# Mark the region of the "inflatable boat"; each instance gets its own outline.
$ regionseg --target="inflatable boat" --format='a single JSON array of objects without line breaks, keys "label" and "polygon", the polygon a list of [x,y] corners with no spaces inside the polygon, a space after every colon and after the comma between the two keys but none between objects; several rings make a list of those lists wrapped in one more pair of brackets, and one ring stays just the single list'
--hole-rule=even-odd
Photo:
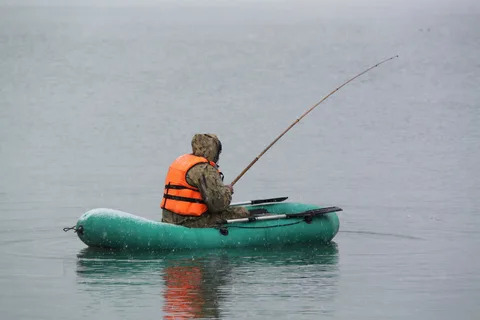
[{"label": "inflatable boat", "polygon": [[74,229],[81,241],[90,247],[94,247],[143,251],[182,250],[245,247],[257,247],[286,246],[296,244],[315,245],[330,242],[338,232],[339,226],[339,220],[336,212],[343,210],[337,207],[321,207],[309,204],[284,202],[259,205],[247,205],[246,207],[252,214],[249,218],[220,221],[217,226],[209,228],[191,228],[150,220],[139,216],[113,209],[99,208],[88,211],[81,216],[74,227],[65,229]]}]

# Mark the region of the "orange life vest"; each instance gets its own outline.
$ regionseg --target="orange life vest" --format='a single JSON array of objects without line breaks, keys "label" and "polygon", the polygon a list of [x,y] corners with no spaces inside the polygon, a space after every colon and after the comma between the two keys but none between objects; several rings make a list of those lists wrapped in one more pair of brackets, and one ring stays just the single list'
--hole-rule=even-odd
[{"label": "orange life vest", "polygon": [[217,168],[215,163],[203,157],[195,156],[191,154],[186,154],[177,158],[170,166],[165,181],[165,186],[163,198],[160,207],[180,215],[191,216],[199,216],[208,211],[208,207],[203,200],[201,194],[197,188],[189,184],[186,180],[186,175],[189,169],[195,165],[201,163],[208,163],[216,168]]}]

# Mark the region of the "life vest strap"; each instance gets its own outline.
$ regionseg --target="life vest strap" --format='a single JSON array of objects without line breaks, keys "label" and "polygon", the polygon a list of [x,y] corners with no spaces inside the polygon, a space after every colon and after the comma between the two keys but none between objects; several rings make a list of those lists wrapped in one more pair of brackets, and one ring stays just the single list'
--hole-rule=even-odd
[{"label": "life vest strap", "polygon": [[166,199],[170,199],[174,200],[187,202],[198,203],[204,204],[205,203],[203,200],[199,199],[190,198],[178,196],[168,195],[170,194],[164,194],[163,198],[164,197]]},{"label": "life vest strap", "polygon": [[179,185],[175,185],[167,184],[169,185],[165,185],[165,189],[170,189],[181,190],[186,189],[196,191],[198,191],[198,189],[191,187],[191,188],[184,186]]}]

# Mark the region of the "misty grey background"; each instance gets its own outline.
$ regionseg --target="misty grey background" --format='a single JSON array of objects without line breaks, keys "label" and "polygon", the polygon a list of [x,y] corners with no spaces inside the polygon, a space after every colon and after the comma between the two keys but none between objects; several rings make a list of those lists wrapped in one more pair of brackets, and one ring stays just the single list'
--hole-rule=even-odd
[{"label": "misty grey background", "polygon": [[[347,319],[479,319],[480,175],[478,171],[480,131],[480,6],[477,1],[358,1],[111,1],[98,2],[0,1],[0,308],[3,319],[152,319],[168,315],[165,311],[165,267],[178,263],[178,257],[118,258],[101,259],[82,255],[85,245],[73,234],[60,231],[64,226],[72,226],[84,211],[97,207],[115,208],[152,219],[160,219],[159,204],[165,172],[173,159],[190,150],[190,137],[197,132],[216,132],[224,144],[220,166],[230,182],[261,150],[309,107],[347,79],[383,59],[397,54],[401,57],[369,72],[325,101],[276,144],[235,186],[234,201],[289,195],[289,201],[341,206],[341,230],[334,240],[337,248],[322,258],[321,249],[311,254],[290,249],[265,256],[247,252],[237,255],[212,254],[200,259],[207,282],[215,288],[217,303],[206,318]],[[228,281],[218,280],[213,271],[225,272]]]}]

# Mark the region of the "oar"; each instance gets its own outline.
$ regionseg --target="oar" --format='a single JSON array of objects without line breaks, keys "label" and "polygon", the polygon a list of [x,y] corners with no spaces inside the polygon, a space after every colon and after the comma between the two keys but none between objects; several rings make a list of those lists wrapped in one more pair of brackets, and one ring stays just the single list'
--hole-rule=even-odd
[{"label": "oar", "polygon": [[259,216],[247,217],[249,218],[232,219],[223,221],[224,224],[228,224],[246,222],[250,222],[266,220],[273,220],[284,219],[304,217],[313,217],[318,215],[322,215],[327,213],[334,212],[342,211],[342,209],[338,207],[327,207],[323,208],[315,209],[297,213],[279,214]]},{"label": "oar", "polygon": [[232,203],[229,205],[233,206],[248,205],[253,205],[267,203],[273,203],[285,201],[288,197],[278,197],[276,198],[260,199],[247,201],[241,202]]},{"label": "oar", "polygon": [[318,102],[311,107],[306,111],[297,119],[289,126],[264,149],[255,159],[253,159],[247,167],[231,182],[230,186],[233,186],[264,154],[284,135],[294,126],[308,114],[319,105],[329,97],[346,85],[357,78],[373,69],[386,62],[398,57],[398,55],[391,57],[380,62],[372,66],[360,73],[351,78],[332,91]]}]

